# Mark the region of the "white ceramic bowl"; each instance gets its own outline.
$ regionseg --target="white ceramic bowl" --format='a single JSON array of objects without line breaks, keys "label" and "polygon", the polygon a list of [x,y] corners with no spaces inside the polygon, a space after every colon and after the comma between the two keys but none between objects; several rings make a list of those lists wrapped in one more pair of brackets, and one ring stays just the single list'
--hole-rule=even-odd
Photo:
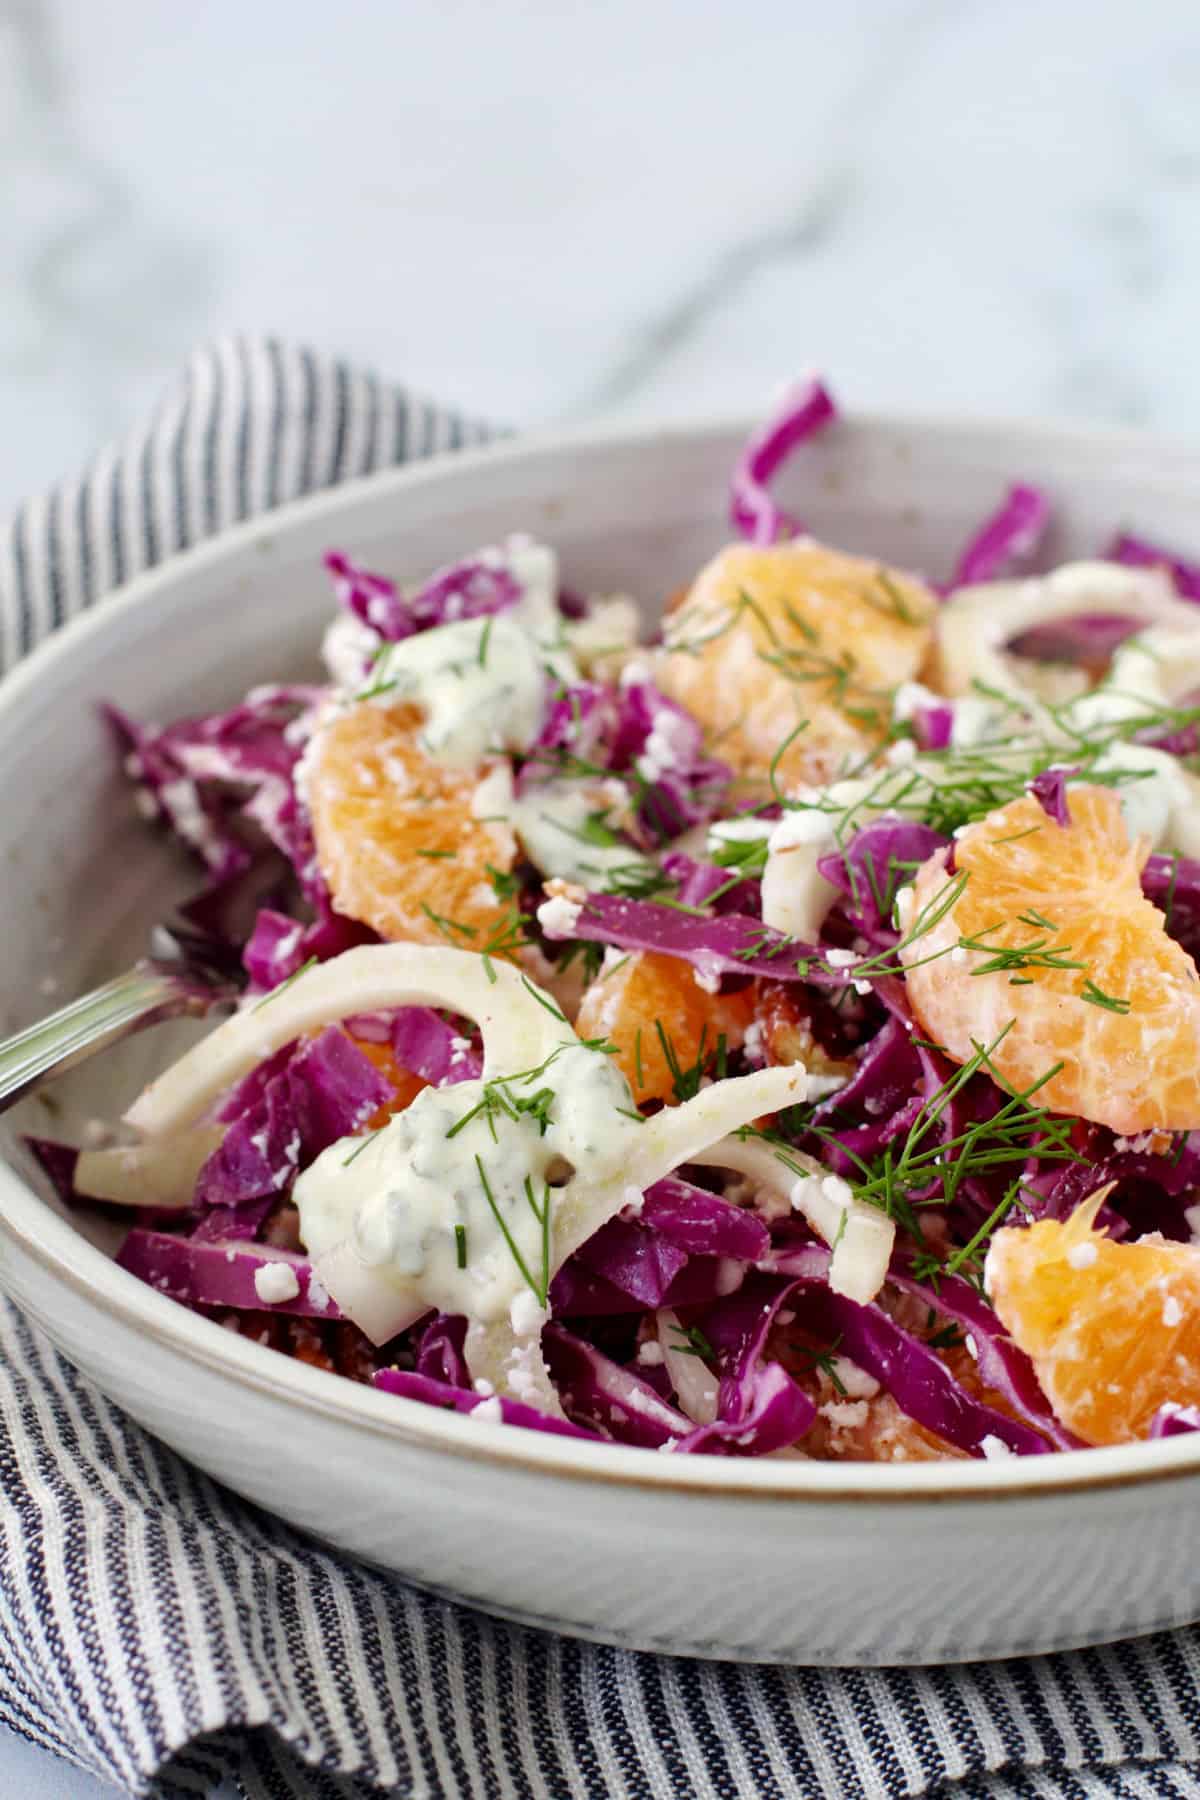
[{"label": "white ceramic bowl", "polygon": [[[230,1335],[118,1270],[45,1193],[16,1142],[20,1128],[74,1134],[89,1115],[114,1116],[178,1042],[155,1032],[72,1077],[4,1122],[6,1166],[0,1166],[0,1283],[103,1390],[159,1436],[233,1489],[347,1551],[505,1615],[615,1642],[713,1657],[813,1663],[937,1662],[1079,1645],[1200,1618],[1200,1438],[999,1463],[869,1466],[664,1456],[488,1425],[365,1389]],[[352,485],[238,530],[144,578],[45,647],[0,688],[0,864],[5,872],[4,1029],[45,1011],[47,976],[68,996],[121,966],[142,945],[147,927],[195,879],[135,821],[94,711],[104,696],[157,719],[234,701],[250,682],[308,670],[331,603],[319,552],[341,544],[374,566],[412,575],[516,528],[556,542],[572,584],[661,596],[683,581],[725,538],[726,481],[742,428],[588,431],[468,453]],[[1093,550],[1124,523],[1183,546],[1195,542],[1200,456],[1139,438],[1047,429],[856,418],[804,450],[783,490],[813,529],[833,541],[937,572],[1014,475],[1045,482],[1057,502],[1053,557]]]}]

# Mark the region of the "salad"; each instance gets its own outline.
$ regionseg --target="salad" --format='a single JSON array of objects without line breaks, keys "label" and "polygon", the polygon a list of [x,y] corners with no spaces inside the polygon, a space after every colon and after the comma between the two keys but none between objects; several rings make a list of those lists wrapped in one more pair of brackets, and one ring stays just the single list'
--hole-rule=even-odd
[{"label": "salad", "polygon": [[319,684],[258,686],[228,712],[155,726],[109,711],[137,807],[205,871],[187,918],[201,942],[245,977],[237,1011],[153,1081],[103,1146],[34,1145],[70,1202],[135,1209],[118,1261],[167,1296],[290,1357],[471,1418],[662,1451],[876,1461],[1030,1456],[1200,1429],[1200,569],[1139,538],[1120,536],[1095,559],[1032,574],[1051,514],[1046,494],[1017,484],[971,538],[954,569],[917,574],[813,540],[771,497],[777,469],[837,418],[829,393],[813,380],[748,445],[731,478],[732,541],[668,600],[661,632],[645,642],[633,599],[574,593],[549,546],[516,536],[408,586],[329,553],[335,601]]}]

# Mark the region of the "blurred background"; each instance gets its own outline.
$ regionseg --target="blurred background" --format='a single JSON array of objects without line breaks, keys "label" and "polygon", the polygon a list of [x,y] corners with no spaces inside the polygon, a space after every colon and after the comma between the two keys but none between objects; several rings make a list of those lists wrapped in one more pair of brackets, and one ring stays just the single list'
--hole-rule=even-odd
[{"label": "blurred background", "polygon": [[1188,0],[861,0],[836,7],[807,0],[346,0],[332,8],[309,0],[0,0],[0,269],[0,510],[69,469],[150,404],[192,344],[227,330],[267,331],[356,357],[477,413],[517,425],[593,414],[756,413],[796,368],[819,364],[849,404],[1073,416],[1195,432],[1200,390],[1200,6]]}]

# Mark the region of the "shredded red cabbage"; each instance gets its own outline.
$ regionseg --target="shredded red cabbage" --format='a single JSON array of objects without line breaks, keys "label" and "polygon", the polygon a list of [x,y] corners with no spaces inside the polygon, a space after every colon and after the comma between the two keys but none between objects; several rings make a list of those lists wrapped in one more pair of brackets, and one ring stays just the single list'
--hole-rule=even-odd
[{"label": "shredded red cabbage", "polygon": [[[158,1290],[189,1306],[228,1307],[241,1311],[282,1313],[331,1320],[340,1317],[335,1303],[318,1285],[314,1294],[314,1277],[307,1259],[279,1249],[247,1245],[243,1240],[206,1242],[169,1233],[136,1228],[129,1233],[117,1257],[117,1264]],[[263,1300],[255,1283],[260,1272],[282,1267],[291,1273],[299,1291],[292,1298]]]},{"label": "shredded red cabbage", "polygon": [[332,551],[325,555],[325,566],[333,578],[337,602],[386,641],[394,642],[442,624],[493,614],[519,602],[523,589],[503,560],[469,559],[440,570],[418,593],[406,598],[391,580],[362,568],[342,552]]},{"label": "shredded red cabbage", "polygon": [[769,484],[792,453],[802,443],[838,418],[834,400],[821,382],[815,376],[791,389],[776,414],[751,439],[736,463],[732,478],[730,516],[734,529],[754,543],[770,545],[782,537],[794,536],[802,530],[800,523],[780,508],[770,495]]},{"label": "shredded red cabbage", "polygon": [[1126,565],[1162,568],[1170,575],[1179,595],[1187,599],[1200,600],[1200,562],[1186,560],[1175,554],[1140,537],[1125,533],[1117,536],[1105,552],[1106,559]]},{"label": "shredded red cabbage", "polygon": [[1050,519],[1050,502],[1042,490],[1028,485],[1014,484],[999,507],[975,533],[962,553],[950,586],[960,587],[996,579],[1003,575],[1026,567],[1038,550]]},{"label": "shredded red cabbage", "polygon": [[374,1385],[382,1391],[437,1407],[469,1415],[484,1410],[481,1416],[488,1421],[495,1412],[496,1422],[555,1435],[594,1440],[607,1434],[587,1430],[566,1420],[555,1418],[532,1407],[505,1397],[486,1397],[472,1389],[464,1389],[428,1375],[396,1368],[383,1368],[374,1375]]}]

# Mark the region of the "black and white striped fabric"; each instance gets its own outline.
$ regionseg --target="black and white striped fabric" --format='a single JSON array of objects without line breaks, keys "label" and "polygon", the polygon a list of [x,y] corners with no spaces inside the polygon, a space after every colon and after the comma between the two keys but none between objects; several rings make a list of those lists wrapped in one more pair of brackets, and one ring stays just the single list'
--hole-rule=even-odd
[{"label": "black and white striped fabric", "polygon": [[[0,1313],[0,1721],[138,1795],[205,1796],[224,1781],[249,1800],[361,1800],[380,1791],[432,1800],[564,1800],[957,1795],[973,1800],[1200,1795],[1200,1630],[1035,1661],[949,1670],[822,1672],[701,1664],[578,1644],[495,1622],[342,1562],[212,1485],[111,1406],[7,1304]],[[147,427],[101,455],[85,476],[27,504],[0,541],[0,655],[10,664],[63,622],[142,569],[255,511],[380,466],[486,437],[486,432],[354,370],[269,341],[229,340],[200,352]]]}]

